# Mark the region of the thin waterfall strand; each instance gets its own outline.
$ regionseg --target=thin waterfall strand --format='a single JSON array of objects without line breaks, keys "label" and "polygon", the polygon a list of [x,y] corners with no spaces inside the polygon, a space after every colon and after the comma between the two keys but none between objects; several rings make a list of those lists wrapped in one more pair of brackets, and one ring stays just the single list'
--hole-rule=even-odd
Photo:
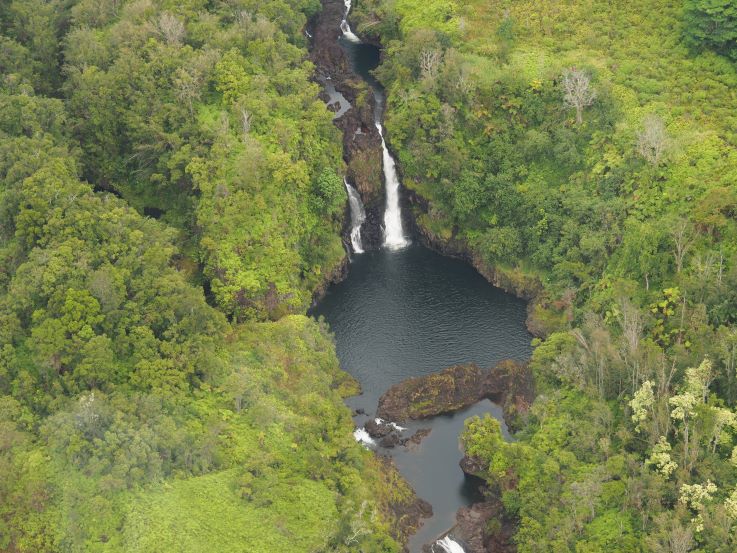
[{"label": "thin waterfall strand", "polygon": [[[464,548],[458,543],[454,540],[448,536],[447,536],[437,541],[435,545],[439,546],[442,552],[447,553],[465,553]],[[433,546],[433,551],[435,548]]]},{"label": "thin waterfall strand", "polygon": [[383,162],[383,168],[385,180],[386,194],[386,207],[384,217],[384,244],[387,248],[395,250],[406,247],[410,243],[405,236],[402,223],[399,190],[400,184],[396,169],[396,165],[386,145],[383,134],[383,126],[379,123],[375,123],[382,140]]},{"label": "thin waterfall strand", "polygon": [[352,186],[344,178],[344,183],[348,194],[351,218],[351,230],[350,235],[352,248],[354,253],[359,254],[364,252],[362,244],[361,233],[361,227],[366,218],[366,213],[359,194],[356,189]]}]

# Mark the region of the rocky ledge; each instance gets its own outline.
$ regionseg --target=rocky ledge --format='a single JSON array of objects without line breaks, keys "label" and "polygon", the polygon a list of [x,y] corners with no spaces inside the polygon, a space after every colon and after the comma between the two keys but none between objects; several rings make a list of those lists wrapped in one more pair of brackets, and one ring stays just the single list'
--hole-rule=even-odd
[{"label": "rocky ledge", "polygon": [[474,364],[456,365],[435,373],[421,377],[411,378],[393,386],[381,396],[377,411],[378,417],[400,423],[410,420],[417,420],[455,412],[470,406],[484,399],[489,399],[503,406],[506,420],[509,426],[513,428],[517,425],[519,416],[525,414],[533,398],[533,388],[531,375],[526,365],[506,359],[487,371]]},{"label": "rocky ledge", "polygon": [[[470,506],[459,509],[456,515],[456,524],[447,533],[457,542],[462,544],[466,553],[511,553],[517,550],[512,540],[514,532],[514,524],[504,519],[502,505],[497,499],[476,503]],[[425,553],[432,553],[431,545],[426,545],[423,549]]]},{"label": "rocky ledge", "polygon": [[[384,493],[381,494],[382,511],[390,515],[391,532],[393,536],[399,543],[406,544],[410,536],[416,532],[423,524],[423,519],[431,517],[433,513],[431,505],[426,501],[418,497],[412,488],[403,480],[391,458],[387,457],[379,457],[378,459],[382,466],[383,487]],[[408,548],[404,545],[403,552],[408,553]]]}]

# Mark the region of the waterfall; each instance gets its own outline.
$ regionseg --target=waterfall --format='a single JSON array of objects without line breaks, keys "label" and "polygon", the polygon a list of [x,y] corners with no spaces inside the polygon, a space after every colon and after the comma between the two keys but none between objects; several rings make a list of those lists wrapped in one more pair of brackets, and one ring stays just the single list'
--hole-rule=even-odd
[{"label": "waterfall", "polygon": [[409,241],[405,238],[402,224],[399,191],[400,184],[396,169],[396,165],[386,145],[384,138],[382,125],[376,121],[376,126],[382,139],[383,163],[383,168],[385,180],[386,194],[386,207],[384,217],[384,245],[390,249],[400,249],[409,245]]},{"label": "waterfall", "polygon": [[346,8],[345,14],[343,19],[340,25],[341,30],[345,38],[351,42],[356,43],[360,43],[358,36],[353,33],[347,20],[352,4],[352,0],[344,0],[344,4]]},{"label": "waterfall", "polygon": [[366,214],[360,196],[355,188],[353,187],[344,178],[344,183],[348,194],[351,218],[351,230],[350,234],[353,251],[356,254],[364,252],[362,245],[361,234],[361,226],[366,218]]},{"label": "waterfall", "polygon": [[[399,191],[400,184],[396,169],[396,164],[389,151],[386,144],[381,123],[381,104],[383,103],[382,92],[372,85],[376,99],[375,124],[381,137],[382,144],[383,170],[386,189],[386,205],[384,217],[384,246],[393,250],[400,249],[410,244],[409,240],[405,237],[402,224]],[[353,33],[347,20],[352,7],[352,0],[344,0],[345,10],[344,17],[340,25],[341,30],[345,39],[356,44],[361,44],[360,38]],[[351,236],[353,242],[355,232],[360,241],[360,235],[354,224]],[[355,241],[353,250],[359,253],[363,250],[355,249]]]},{"label": "waterfall", "polygon": [[439,546],[444,553],[465,553],[464,548],[458,543],[454,540],[448,536],[447,536],[437,541],[433,548],[433,552],[435,549],[435,545]]},{"label": "waterfall", "polygon": [[356,441],[362,444],[367,447],[376,445],[375,441],[368,433],[364,428],[356,428],[353,434]]}]

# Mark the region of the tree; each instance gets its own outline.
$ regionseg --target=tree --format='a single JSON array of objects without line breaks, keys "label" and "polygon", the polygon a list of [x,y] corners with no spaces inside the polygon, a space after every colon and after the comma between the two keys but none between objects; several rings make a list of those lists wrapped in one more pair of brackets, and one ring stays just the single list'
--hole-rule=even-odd
[{"label": "tree", "polygon": [[169,12],[162,12],[156,22],[157,30],[167,43],[174,46],[179,46],[181,43],[185,35],[185,28],[183,22]]},{"label": "tree", "polygon": [[737,57],[737,4],[732,0],[686,0],[684,15],[685,29],[688,42],[693,46],[698,48],[705,47],[732,57]]},{"label": "tree", "polygon": [[677,218],[674,222],[670,230],[670,234],[673,241],[674,254],[676,265],[676,272],[680,273],[683,267],[684,257],[693,244],[694,236],[692,227],[689,221],[683,218]]},{"label": "tree", "polygon": [[670,145],[670,141],[665,126],[664,121],[658,115],[648,115],[643,122],[643,129],[638,133],[637,150],[639,154],[651,164],[657,167],[666,153]]},{"label": "tree", "polygon": [[436,49],[424,49],[420,55],[420,65],[422,77],[432,82],[436,78],[442,59],[442,52]]},{"label": "tree", "polygon": [[590,77],[585,71],[574,68],[570,68],[564,72],[563,77],[564,103],[565,105],[576,109],[576,122],[580,125],[583,121],[583,109],[593,104],[596,97],[596,92],[592,87]]}]

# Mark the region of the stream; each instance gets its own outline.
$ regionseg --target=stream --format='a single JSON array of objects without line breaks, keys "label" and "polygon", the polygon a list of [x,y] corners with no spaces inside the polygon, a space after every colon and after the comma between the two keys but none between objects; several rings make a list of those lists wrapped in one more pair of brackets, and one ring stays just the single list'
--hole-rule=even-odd
[{"label": "stream", "polygon": [[[382,136],[384,174],[387,202],[384,219],[384,246],[381,250],[363,252],[360,240],[361,212],[360,199],[347,181],[352,217],[351,240],[353,254],[347,279],[329,288],[324,298],[311,312],[314,317],[324,316],[335,336],[337,353],[341,366],[361,383],[362,394],[346,401],[349,407],[367,413],[355,417],[357,436],[370,440],[361,428],[375,412],[379,398],[390,386],[411,377],[426,375],[455,364],[472,362],[487,369],[503,359],[527,360],[531,354],[530,336],[525,327],[526,303],[492,286],[474,269],[462,261],[444,257],[411,240],[405,233],[402,223],[399,181],[392,157],[383,139],[382,119],[385,102],[384,91],[371,72],[379,63],[379,48],[362,43],[344,19],[340,41],[348,54],[353,70],[369,84],[375,96],[375,124]],[[450,537],[440,538],[454,525],[456,510],[481,499],[478,480],[464,475],[459,466],[462,455],[459,445],[459,436],[468,417],[489,413],[500,421],[505,438],[510,439],[500,407],[487,400],[450,415],[404,424],[403,436],[407,437],[423,427],[432,431],[418,446],[386,449],[372,443],[366,445],[380,454],[391,456],[402,474],[420,498],[427,500],[433,507],[433,516],[427,519],[408,544],[411,553],[420,553],[424,544],[432,543],[435,552],[464,552],[463,548]],[[350,9],[350,1],[346,0],[346,15]]]}]

